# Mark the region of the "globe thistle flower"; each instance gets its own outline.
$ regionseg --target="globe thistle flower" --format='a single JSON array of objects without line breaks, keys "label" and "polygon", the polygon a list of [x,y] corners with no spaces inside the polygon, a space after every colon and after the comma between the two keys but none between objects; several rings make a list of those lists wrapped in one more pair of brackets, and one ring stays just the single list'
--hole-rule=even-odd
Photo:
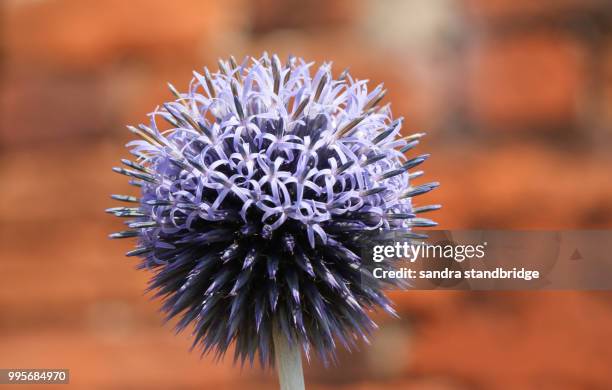
[{"label": "globe thistle flower", "polygon": [[[370,231],[399,232],[410,237],[412,227],[434,226],[435,222],[415,216],[439,206],[412,207],[412,198],[436,188],[437,182],[415,186],[410,183],[423,172],[412,170],[428,158],[427,154],[409,158],[404,155],[417,145],[422,134],[400,137],[402,118],[393,120],[389,106],[378,105],[386,93],[381,85],[369,91],[366,80],[355,80],[346,70],[335,80],[327,62],[311,74],[312,63],[292,57],[283,65],[277,56],[264,55],[258,59],[247,59],[239,66],[234,59],[219,62],[219,72],[195,72],[187,93],[180,93],[170,85],[175,99],[149,113],[150,123],[127,128],[140,138],[127,144],[135,160],[121,160],[125,166],[113,170],[130,178],[130,184],[140,187],[140,196],[112,195],[114,199],[132,204],[107,210],[118,217],[128,217],[128,229],[112,234],[111,238],[137,237],[138,246],[126,255],[141,257],[140,267],[153,271],[150,287],[163,301],[163,310],[169,318],[177,318],[177,331],[193,325],[194,345],[221,358],[234,342],[236,359],[253,362],[257,357],[263,366],[274,363],[273,333],[276,328],[289,344],[301,347],[308,356],[312,349],[324,359],[333,358],[337,342],[349,349],[377,327],[367,314],[376,308],[395,314],[380,282],[367,272],[359,255],[361,236]],[[161,120],[169,125],[162,130]]]}]

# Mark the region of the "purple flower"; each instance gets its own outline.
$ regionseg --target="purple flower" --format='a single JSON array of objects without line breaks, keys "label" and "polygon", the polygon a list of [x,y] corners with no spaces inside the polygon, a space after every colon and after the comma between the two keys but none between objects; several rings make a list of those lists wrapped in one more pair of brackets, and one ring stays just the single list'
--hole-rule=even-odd
[{"label": "purple flower", "polygon": [[[163,309],[169,318],[178,317],[177,330],[193,325],[194,345],[222,357],[231,343],[235,343],[235,358],[252,362],[257,354],[263,366],[273,363],[272,329],[277,326],[292,345],[299,344],[308,356],[311,348],[326,360],[334,355],[337,342],[350,349],[360,337],[365,340],[375,326],[367,312],[378,307],[394,315],[394,311],[382,291],[383,285],[364,270],[359,254],[361,236],[369,231],[408,232],[415,226],[434,226],[431,220],[416,217],[415,213],[433,210],[440,206],[413,207],[411,198],[437,187],[437,182],[413,187],[411,181],[423,172],[410,172],[429,155],[406,158],[405,154],[417,144],[422,133],[400,138],[401,119],[392,120],[389,105],[378,106],[386,91],[380,85],[370,91],[365,80],[355,80],[346,71],[334,80],[330,64],[324,64],[311,76],[312,63],[292,57],[283,66],[277,56],[246,59],[240,66],[233,60],[220,62],[219,73],[195,72],[188,93],[179,93],[169,86],[176,98],[149,114],[150,123],[127,127],[140,138],[127,144],[135,160],[121,160],[127,167],[113,169],[131,178],[130,183],[140,188],[140,197],[113,195],[114,199],[134,204],[107,210],[120,217],[128,217],[128,230],[112,234],[111,238],[138,237],[138,247],[127,255],[142,257],[141,267],[154,271],[149,288],[164,300]],[[165,130],[157,126],[161,119],[170,125]]]}]

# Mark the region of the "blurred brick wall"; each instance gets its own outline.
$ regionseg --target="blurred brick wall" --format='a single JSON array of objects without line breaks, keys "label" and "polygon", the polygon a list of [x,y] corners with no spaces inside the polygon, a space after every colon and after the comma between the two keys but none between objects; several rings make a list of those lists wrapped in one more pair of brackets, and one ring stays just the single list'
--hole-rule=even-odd
[{"label": "blurred brick wall", "polygon": [[[428,131],[421,150],[434,154],[425,166],[426,178],[443,183],[421,203],[442,203],[445,207],[434,216],[444,228],[610,228],[612,224],[612,183],[610,179],[612,135],[612,6],[608,0],[562,0],[545,2],[500,0],[388,0],[330,1],[232,0],[228,1],[6,0],[1,3],[0,166],[0,246],[0,366],[70,366],[76,388],[269,388],[275,379],[248,368],[238,376],[228,360],[219,365],[186,352],[190,342],[187,336],[174,337],[169,326],[162,327],[156,304],[141,296],[148,276],[133,270],[133,262],[121,260],[130,243],[108,243],[103,237],[117,225],[100,211],[112,204],[106,195],[126,187],[109,169],[125,152],[125,124],[141,121],[154,106],[169,97],[165,81],[184,89],[193,69],[214,65],[218,56],[256,54],[265,51],[299,55],[319,61],[333,59],[337,72],[347,66],[358,77],[386,83],[395,114],[406,116],[405,131]],[[612,361],[610,293],[488,293],[420,292],[393,294],[404,320],[384,322],[371,347],[350,356],[343,354],[340,369],[325,370],[315,364],[307,373],[313,388],[405,388],[444,389],[499,388],[612,388],[608,367]]]},{"label": "blurred brick wall", "polygon": [[551,129],[557,132],[579,133],[586,132],[587,136],[606,129],[609,136],[610,123],[607,113],[610,109],[610,103],[604,96],[609,80],[610,62],[606,59],[612,46],[612,6],[609,2],[596,0],[578,1],[565,0],[548,3],[474,0],[467,2],[469,20],[484,36],[476,46],[472,79],[470,83],[470,105],[477,124],[496,130],[502,127],[545,131]]}]

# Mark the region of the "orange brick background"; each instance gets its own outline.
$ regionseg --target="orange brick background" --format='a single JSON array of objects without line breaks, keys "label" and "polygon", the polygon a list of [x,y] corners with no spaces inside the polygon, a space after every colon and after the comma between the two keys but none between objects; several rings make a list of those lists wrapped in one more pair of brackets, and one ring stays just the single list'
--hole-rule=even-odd
[{"label": "orange brick background", "polygon": [[[385,83],[395,115],[406,116],[405,131],[426,131],[428,135],[419,150],[434,155],[426,164],[426,180],[439,180],[443,185],[421,201],[445,205],[434,217],[443,228],[611,228],[612,219],[612,5],[606,0],[513,1],[509,0],[336,0],[175,0],[3,0],[0,9],[0,367],[70,367],[74,389],[264,389],[276,387],[275,376],[255,368],[235,368],[229,359],[218,364],[189,350],[190,340],[186,335],[174,336],[170,324],[163,324],[155,303],[143,294],[148,275],[134,270],[134,261],[122,258],[130,243],[109,242],[105,237],[119,225],[101,211],[113,204],[107,195],[126,188],[125,180],[109,171],[126,152],[123,145],[129,138],[124,125],[141,121],[153,107],[169,97],[166,81],[185,89],[193,69],[215,65],[217,57],[259,55],[265,50],[284,56],[290,53],[319,61],[332,59],[336,70],[349,66],[355,76]],[[310,389],[612,389],[612,294],[607,292],[525,292],[521,293],[397,292],[392,294],[403,319],[379,318],[382,325],[371,346],[352,354],[342,353],[339,367],[325,370],[316,361],[305,370]]]}]

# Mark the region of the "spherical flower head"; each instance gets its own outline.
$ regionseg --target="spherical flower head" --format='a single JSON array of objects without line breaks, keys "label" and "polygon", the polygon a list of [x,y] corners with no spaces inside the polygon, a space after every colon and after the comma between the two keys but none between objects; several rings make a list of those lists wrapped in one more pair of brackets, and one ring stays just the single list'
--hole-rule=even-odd
[{"label": "spherical flower head", "polygon": [[[116,200],[133,203],[133,207],[116,207],[107,211],[128,219],[129,230],[111,234],[112,238],[137,237],[138,247],[127,255],[141,257],[140,266],[154,272],[149,287],[164,299],[163,308],[169,318],[178,317],[177,330],[193,325],[194,345],[221,357],[234,342],[236,359],[253,362],[257,356],[264,366],[274,363],[273,331],[280,331],[290,344],[301,346],[307,355],[312,349],[324,359],[333,358],[337,341],[350,350],[358,339],[365,339],[376,326],[367,313],[377,308],[395,314],[378,281],[365,268],[359,254],[361,236],[372,231],[408,233],[414,226],[433,226],[434,222],[414,215],[438,206],[413,207],[411,198],[435,188],[436,182],[413,187],[410,180],[422,173],[411,171],[428,156],[405,157],[406,153],[416,145],[422,133],[400,138],[402,119],[393,120],[389,106],[379,106],[385,92],[381,85],[369,91],[367,81],[354,79],[346,71],[334,80],[330,64],[324,64],[312,73],[313,64],[292,56],[283,65],[277,56],[264,55],[258,59],[220,61],[218,73],[196,72],[187,93],[181,93],[169,86],[176,98],[150,113],[150,123],[128,128],[140,138],[127,144],[135,160],[122,160],[126,167],[114,170],[131,178],[130,183],[140,187],[140,196],[112,195]],[[168,123],[163,130],[158,123]]]}]

